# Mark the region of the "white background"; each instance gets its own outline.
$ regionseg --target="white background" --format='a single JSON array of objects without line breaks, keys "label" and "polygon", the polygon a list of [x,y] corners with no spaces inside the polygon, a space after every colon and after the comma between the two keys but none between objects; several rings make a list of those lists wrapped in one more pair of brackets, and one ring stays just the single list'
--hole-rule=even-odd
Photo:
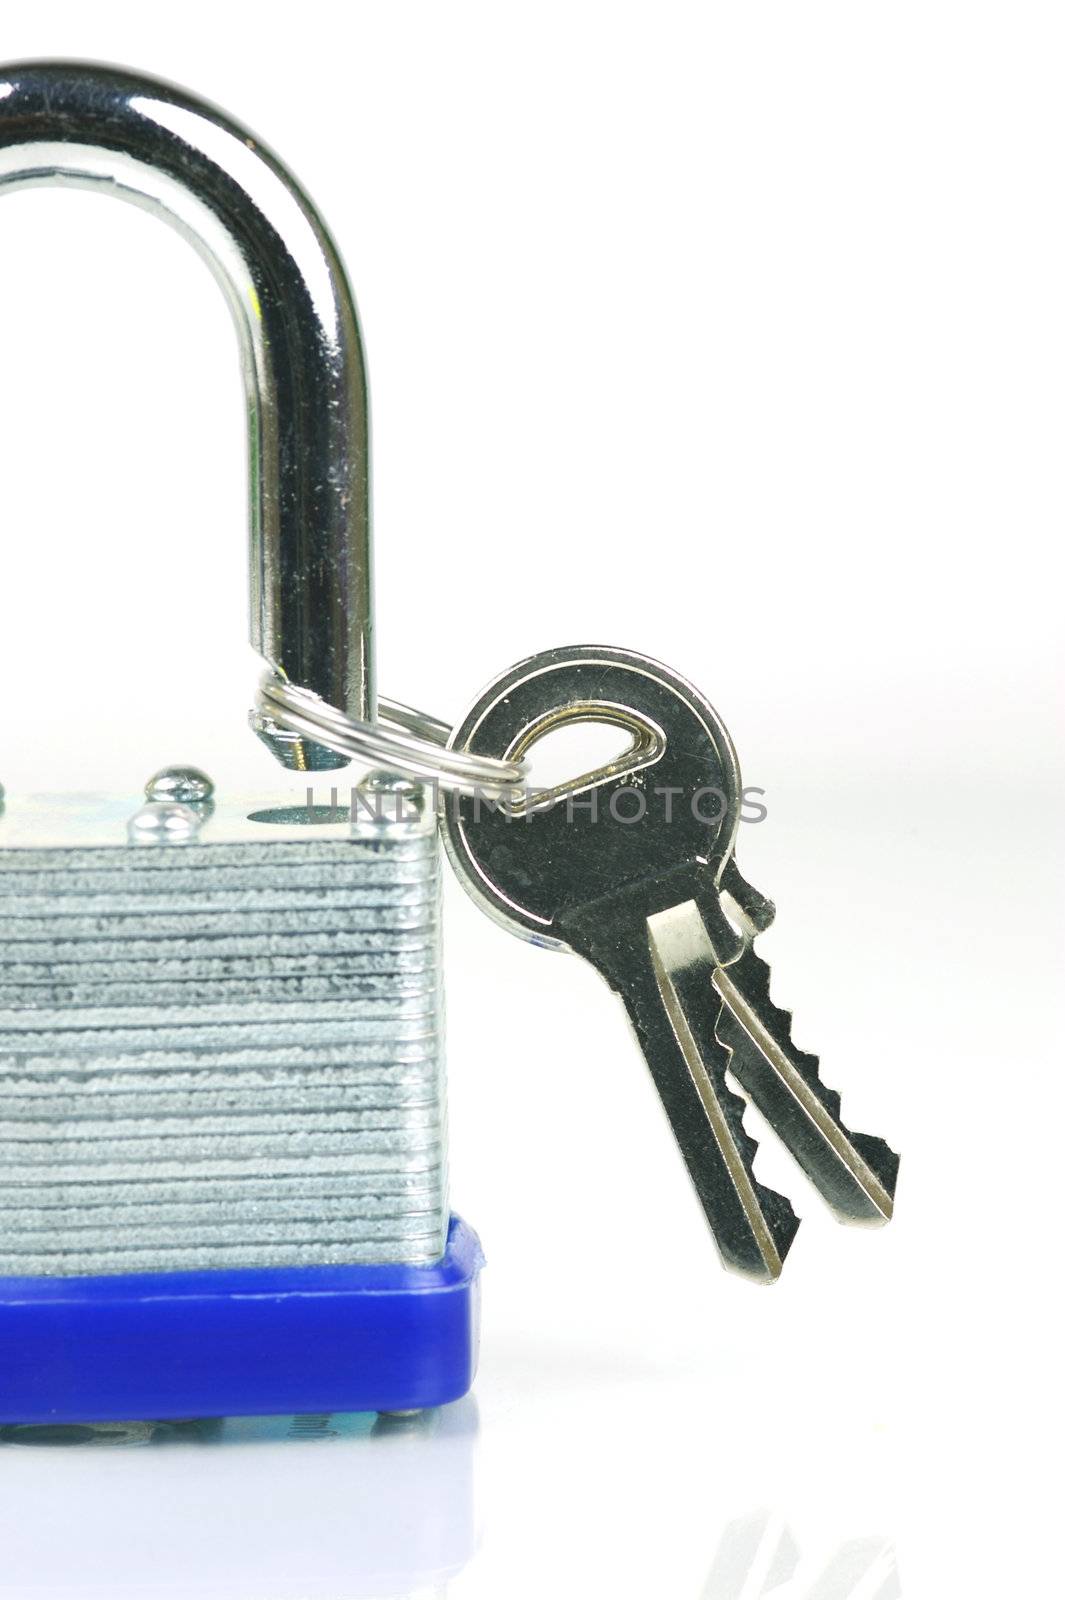
[{"label": "white background", "polygon": [[[662,657],[702,686],[726,718],[770,818],[741,832],[740,865],[779,905],[763,952],[853,1126],[883,1134],[904,1153],[896,1221],[881,1234],[840,1230],[766,1135],[758,1174],[791,1194],[805,1220],[780,1284],[762,1291],[723,1275],[620,1010],[590,968],[509,939],[448,884],[453,1199],[486,1244],[483,1360],[474,1399],[398,1438],[152,1450],[0,1450],[2,1593],[536,1596],[748,1600],[792,1537],[801,1562],[781,1596],[1044,1596],[1060,1588],[1060,1368],[1061,572],[1065,343],[1063,31],[1058,7],[1021,4],[481,4],[8,7],[3,53],[115,59],[189,84],[259,130],[305,180],[344,250],[360,305],[374,394],[379,669],[383,691],[455,718],[487,679],[528,651],[563,642],[618,642]],[[0,777],[9,789],[104,787],[130,792],[166,760],[194,759],[225,784],[277,784],[269,759],[242,730],[255,668],[245,642],[245,470],[236,347],[221,295],[184,243],[141,213],[77,193],[15,196],[0,217]],[[866,1584],[819,1579],[841,1546]],[[753,1517],[756,1558],[722,1575]]]}]

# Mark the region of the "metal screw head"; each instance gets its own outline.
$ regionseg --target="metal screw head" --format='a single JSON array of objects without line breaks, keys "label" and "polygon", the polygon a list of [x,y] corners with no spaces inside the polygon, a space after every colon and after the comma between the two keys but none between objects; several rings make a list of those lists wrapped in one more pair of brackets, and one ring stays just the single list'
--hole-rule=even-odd
[{"label": "metal screw head", "polygon": [[367,775],[358,785],[353,799],[352,822],[354,827],[384,827],[414,823],[420,820],[426,810],[426,791],[421,784],[402,774],[384,771],[376,771]]},{"label": "metal screw head", "polygon": [[181,845],[196,841],[203,819],[189,806],[173,802],[150,801],[130,818],[128,826],[129,843],[137,845]]},{"label": "metal screw head", "polygon": [[210,777],[200,769],[190,766],[172,766],[160,770],[145,784],[145,796],[150,801],[173,802],[184,805],[202,804],[210,800],[214,793],[214,784]]}]

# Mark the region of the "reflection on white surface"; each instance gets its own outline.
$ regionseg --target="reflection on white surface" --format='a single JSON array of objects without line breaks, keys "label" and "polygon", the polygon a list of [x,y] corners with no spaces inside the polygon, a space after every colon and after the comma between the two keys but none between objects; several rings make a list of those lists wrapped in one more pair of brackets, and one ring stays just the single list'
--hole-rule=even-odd
[{"label": "reflection on white surface", "polygon": [[[62,1600],[75,1596],[254,1596],[256,1600],[407,1600],[499,1593],[499,1573],[472,1560],[475,1548],[474,1458],[480,1429],[476,1403],[471,1398],[412,1418],[341,1414],[0,1428],[0,1592]],[[704,1515],[701,1526],[712,1558],[702,1586],[680,1588],[661,1570],[664,1600],[902,1600],[894,1544],[884,1537],[843,1537],[822,1527],[820,1531],[763,1508],[745,1515]],[[564,1600],[584,1594],[578,1572],[598,1554],[605,1591],[628,1594],[616,1562],[627,1540],[674,1540],[683,1524],[669,1528],[650,1513],[637,1525],[618,1525],[616,1547],[602,1545],[587,1522],[578,1549],[529,1501],[523,1530],[557,1574],[551,1590]],[[503,1591],[509,1596],[542,1592],[517,1548],[504,1555]]]},{"label": "reflection on white surface", "polygon": [[799,1560],[798,1547],[789,1529],[768,1512],[760,1512],[748,1517],[735,1519],[724,1529],[700,1600],[750,1600],[774,1591],[793,1577]]},{"label": "reflection on white surface", "polygon": [[[345,1600],[400,1600],[466,1594],[464,1581],[451,1586],[472,1560],[475,1543],[473,1460],[479,1420],[473,1399],[407,1419],[345,1414],[0,1428],[0,1498],[4,1555],[0,1591],[27,1595],[256,1596],[256,1600],[330,1596]],[[882,1537],[846,1538],[834,1548],[802,1545],[784,1516],[762,1509],[721,1523],[707,1522],[714,1555],[696,1600],[898,1600],[902,1597],[893,1542]],[[572,1595],[565,1567],[558,1574],[558,1595]],[[536,1538],[550,1549],[552,1530],[541,1524]],[[513,1593],[527,1593],[517,1568]]]},{"label": "reflection on white surface", "polygon": [[0,1592],[53,1597],[135,1594],[139,1597],[253,1594],[263,1600],[342,1596],[346,1600],[408,1600],[418,1594],[446,1595],[449,1581],[470,1559],[474,1544],[473,1459],[478,1423],[475,1403],[471,1399],[408,1419],[355,1415],[255,1418],[77,1427],[0,1429],[0,1495],[3,1559]]},{"label": "reflection on white surface", "polygon": [[723,1532],[700,1600],[755,1600],[773,1593],[781,1600],[883,1600],[902,1600],[895,1553],[892,1543],[880,1537],[847,1539],[826,1561],[807,1564],[789,1527],[773,1514],[763,1511],[731,1521]]}]

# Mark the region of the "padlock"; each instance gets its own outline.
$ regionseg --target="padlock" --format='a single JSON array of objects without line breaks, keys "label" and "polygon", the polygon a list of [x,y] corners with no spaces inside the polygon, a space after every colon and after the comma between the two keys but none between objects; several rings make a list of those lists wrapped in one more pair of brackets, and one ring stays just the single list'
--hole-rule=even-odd
[{"label": "padlock", "polygon": [[[480,1250],[473,1231],[448,1212],[436,807],[415,781],[378,770],[345,800],[229,797],[194,768],[165,768],[146,784],[146,796],[7,798],[0,816],[0,1113],[5,1157],[0,1174],[0,1423],[419,1409],[459,1397],[473,1380]],[[349,754],[405,756],[404,771],[430,776],[442,730],[429,719],[393,706],[393,734],[379,727],[373,679],[367,402],[359,328],[345,270],[321,218],[282,164],[245,129],[184,91],[120,70],[64,62],[0,69],[0,190],[55,183],[99,189],[136,202],[173,223],[206,258],[227,294],[240,336],[251,433],[251,634],[269,670],[253,726],[285,767],[309,774],[346,765]],[[352,749],[314,739],[331,717],[364,734]]]}]

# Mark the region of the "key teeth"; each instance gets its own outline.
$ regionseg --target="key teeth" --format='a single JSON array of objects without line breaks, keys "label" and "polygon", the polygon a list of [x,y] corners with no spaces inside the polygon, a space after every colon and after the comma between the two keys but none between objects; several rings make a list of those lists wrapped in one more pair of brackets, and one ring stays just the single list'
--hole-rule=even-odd
[{"label": "key teeth", "polygon": [[722,1248],[722,1253],[731,1269],[756,1281],[769,1283],[777,1281],[800,1224],[800,1219],[786,1196],[760,1183],[754,1175],[753,1165],[759,1146],[758,1142],[743,1124],[748,1102],[727,1084],[723,1065],[717,1075],[717,1095],[737,1150],[742,1159],[776,1252],[778,1262],[774,1263],[760,1256],[756,1264]]},{"label": "key teeth", "polygon": [[748,924],[751,935],[766,931],[775,919],[776,911],[774,903],[753,886],[740,872],[733,854],[725,865],[719,887],[731,896]]},{"label": "key teeth", "polygon": [[[814,1054],[798,1049],[792,1038],[793,1013],[776,1005],[771,998],[771,970],[767,962],[757,954],[752,941],[742,956],[745,998],[756,1004],[761,1019],[779,1043],[788,1049],[789,1056],[812,1090],[838,1121],[841,1108],[841,1095],[821,1081],[819,1058]],[[726,1004],[722,1005],[717,1030],[718,1041],[734,1053],[747,1035]],[[722,1037],[722,1033],[734,1033],[734,1039]]]},{"label": "key teeth", "polygon": [[850,1133],[851,1141],[871,1169],[875,1172],[890,1195],[894,1197],[898,1172],[900,1164],[900,1157],[882,1137],[860,1133]]},{"label": "key teeth", "polygon": [[[756,1007],[760,1019],[808,1087],[826,1109],[883,1187],[891,1203],[880,1216],[864,1219],[874,1224],[890,1220],[900,1157],[883,1139],[874,1135],[853,1132],[842,1122],[840,1093],[821,1080],[819,1057],[796,1047],[792,1038],[792,1013],[776,1005],[770,995],[771,970],[767,962],[756,953],[753,939],[736,965],[743,975],[742,987],[745,998]],[[722,1004],[715,1035],[729,1053],[730,1068],[741,1084],[743,1080],[739,1067],[746,1053],[757,1054],[757,1048],[728,1006]],[[848,1216],[849,1221],[863,1220]]]},{"label": "key teeth", "polygon": [[780,1265],[758,1280],[770,1283],[778,1280],[800,1225],[800,1218],[793,1208],[789,1199],[778,1192],[760,1185],[758,1189],[763,1211],[775,1245]]}]

